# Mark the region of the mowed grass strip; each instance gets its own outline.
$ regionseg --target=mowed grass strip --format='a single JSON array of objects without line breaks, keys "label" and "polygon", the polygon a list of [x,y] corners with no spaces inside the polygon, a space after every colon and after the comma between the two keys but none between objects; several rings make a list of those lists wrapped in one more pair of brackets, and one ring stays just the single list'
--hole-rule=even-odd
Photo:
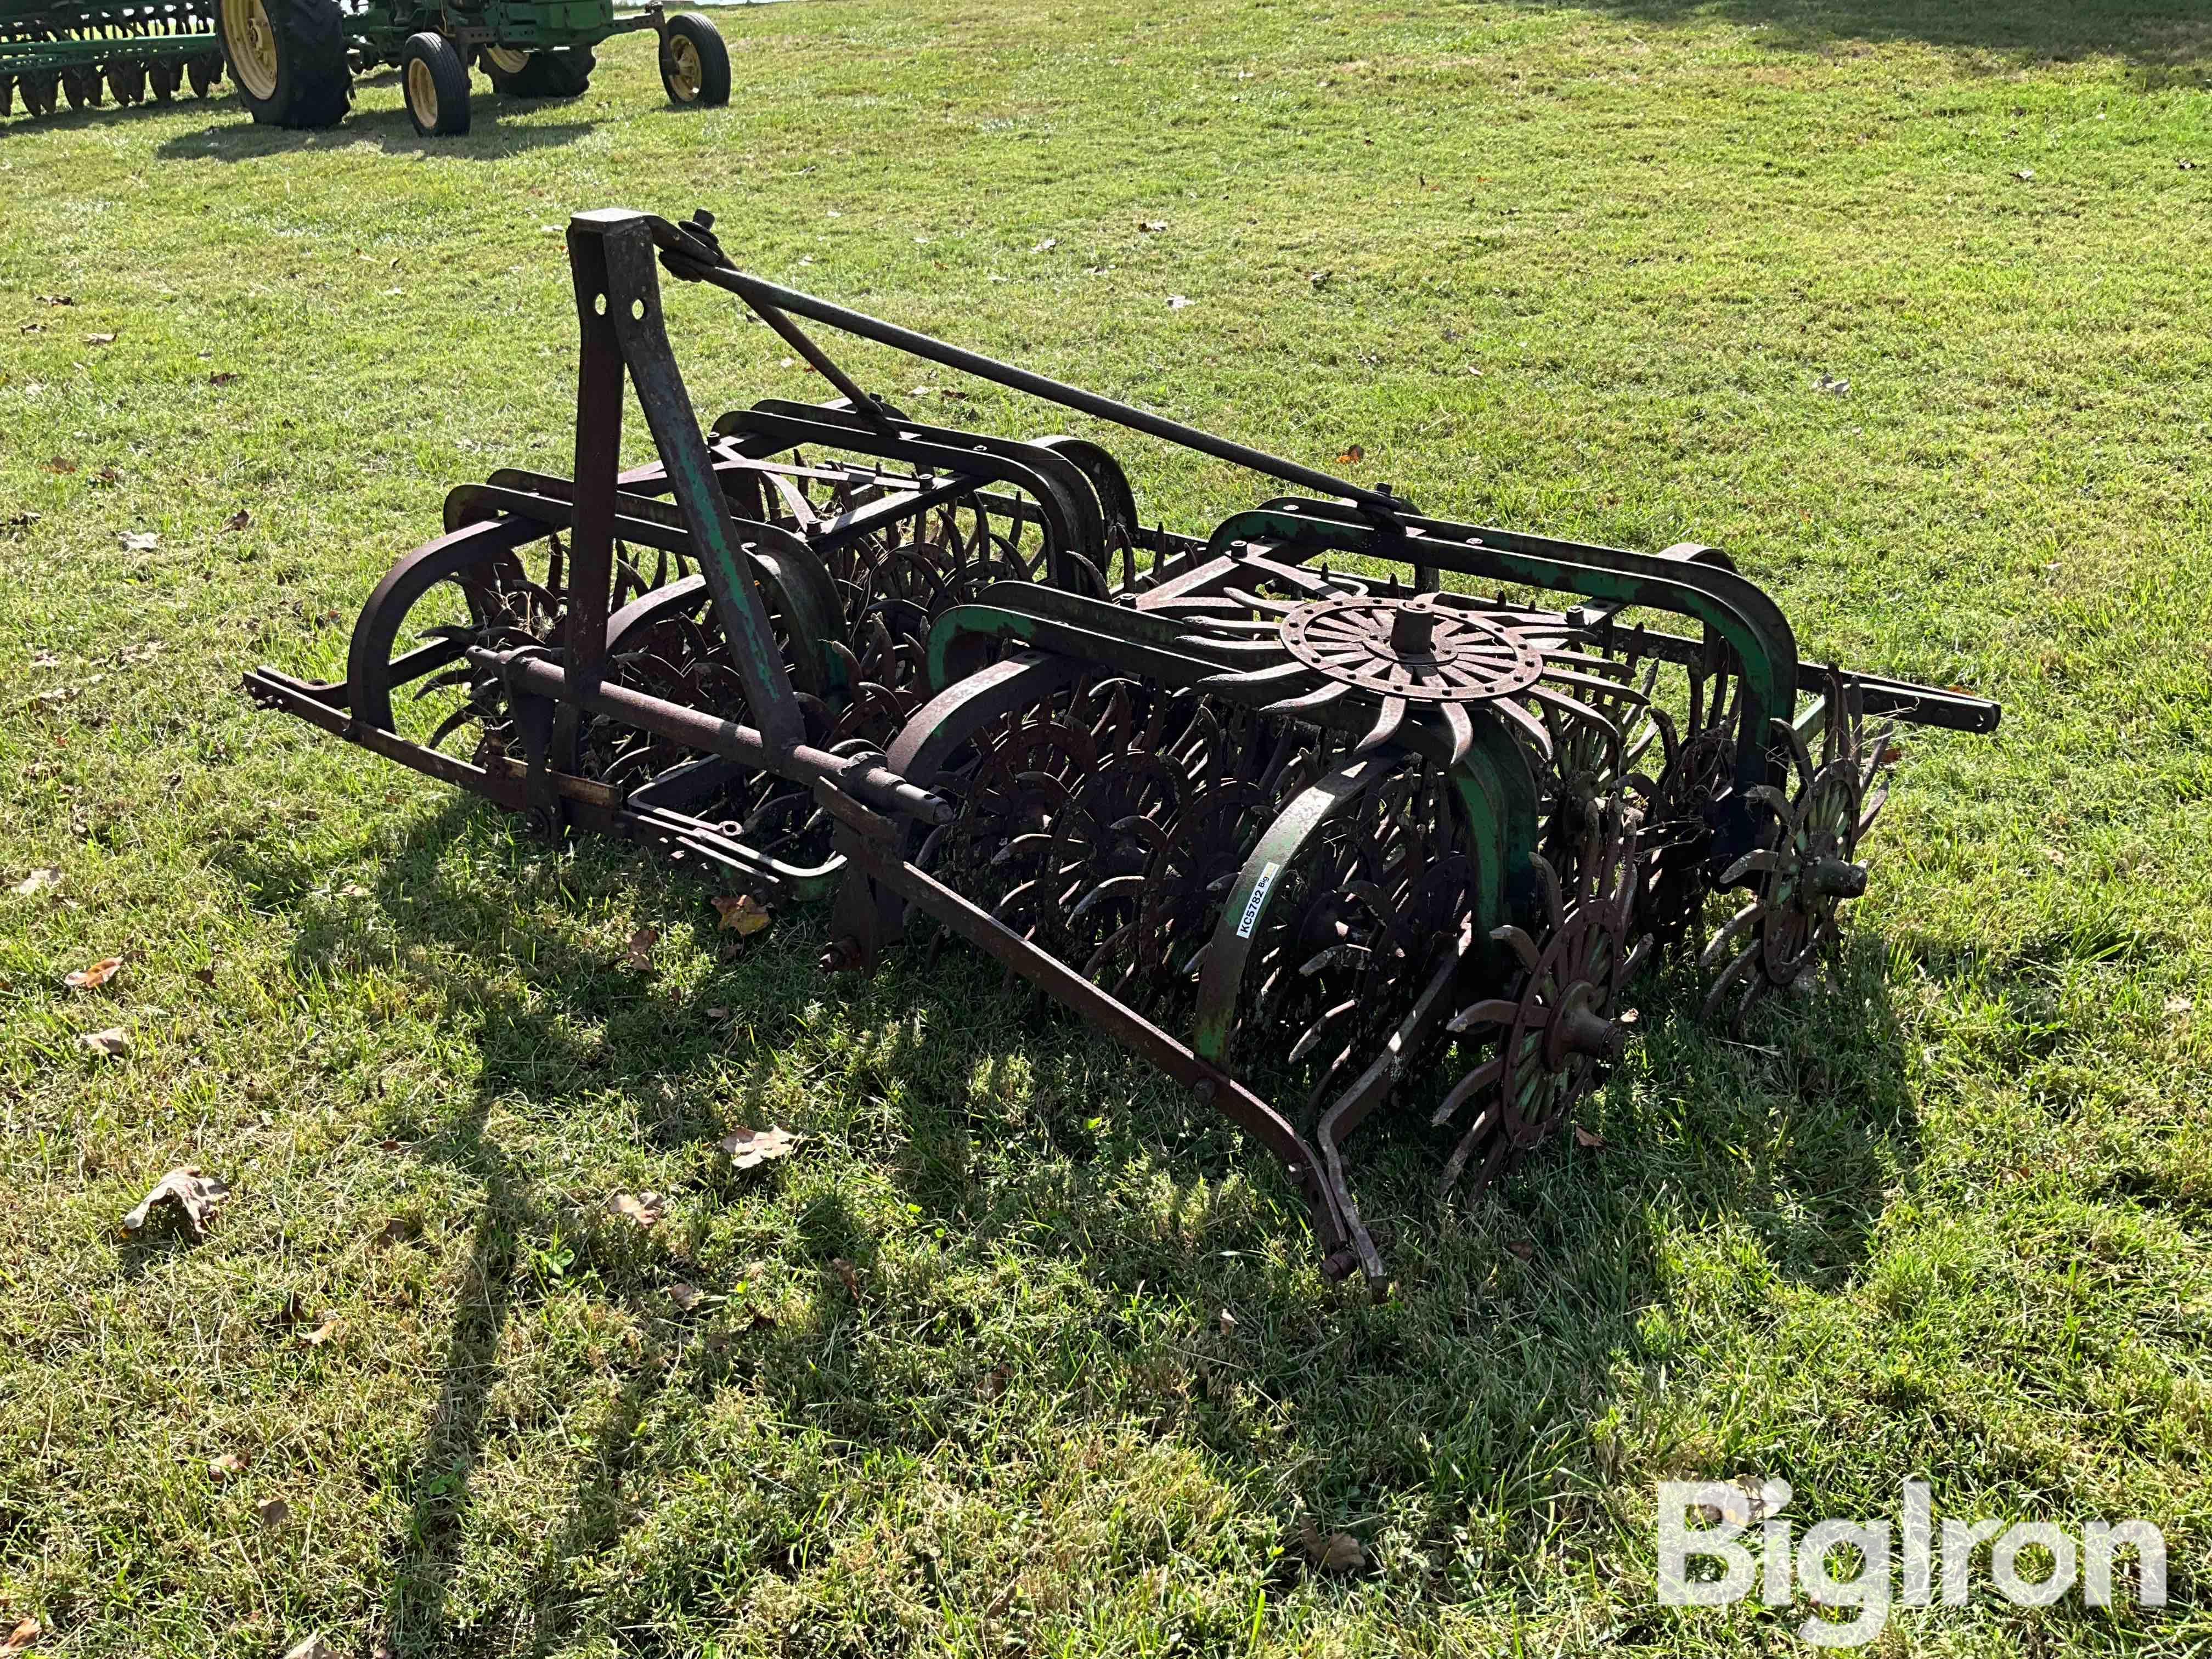
[{"label": "mowed grass strip", "polygon": [[[1654,1603],[1653,1483],[1671,1476],[1786,1478],[1798,1518],[1893,1516],[1911,1475],[1954,1517],[2152,1520],[2167,1530],[2174,1602],[2164,1613],[2007,1607],[1978,1567],[1970,1606],[1895,1613],[1885,1652],[2185,1653],[2203,1644],[2212,1434],[2207,1072],[2212,580],[2212,27],[2194,5],[1620,1],[1617,5],[847,4],[720,11],[738,84],[725,112],[669,111],[646,38],[614,42],[582,99],[528,107],[481,96],[468,139],[418,143],[384,76],[332,133],[257,130],[231,99],[0,125],[0,1633],[27,1616],[67,1655],[271,1655],[319,1629],[345,1654],[1703,1653],[1787,1649],[1808,1608],[1682,1613]],[[244,668],[337,674],[354,611],[390,560],[435,532],[444,489],[503,465],[567,468],[576,330],[558,230],[574,209],[716,210],[726,244],[752,269],[1326,466],[1346,450],[1432,511],[1632,545],[1716,542],[1784,599],[1808,653],[2002,698],[1994,740],[1911,733],[1848,952],[1822,987],[1728,1042],[1695,1030],[1686,975],[1644,990],[1645,1037],[1583,1121],[1606,1145],[1556,1148],[1480,1205],[1432,1196],[1436,1149],[1411,1128],[1361,1147],[1357,1179],[1401,1274],[1383,1307],[1327,1287],[1287,1185],[1189,1101],[957,951],[852,981],[816,975],[825,918],[798,910],[750,939],[718,930],[708,887],[616,848],[544,846],[429,782],[243,705]],[[720,295],[672,290],[672,326],[701,410],[821,388]],[[1149,512],[1196,529],[1255,496],[1222,468],[1118,438]],[[985,387],[946,404],[942,372],[855,349],[853,364],[906,404],[1020,434],[1067,422]],[[233,1189],[207,1239],[117,1224],[165,1170],[192,1163]],[[714,1143],[774,1122],[807,1137],[791,1161],[737,1172]],[[1310,1573],[1295,1541],[1303,1522],[1359,1540],[1360,1571]],[[616,1193],[664,1195],[650,1229],[608,1211]],[[115,980],[73,992],[63,975],[117,954]],[[115,1025],[131,1051],[101,1060],[76,1039]]]}]

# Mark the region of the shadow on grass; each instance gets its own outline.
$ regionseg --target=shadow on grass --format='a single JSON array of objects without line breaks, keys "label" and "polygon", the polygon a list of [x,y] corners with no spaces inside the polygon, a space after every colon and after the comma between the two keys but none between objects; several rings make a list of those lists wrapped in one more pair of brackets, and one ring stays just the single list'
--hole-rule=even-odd
[{"label": "shadow on grass", "polygon": [[205,100],[181,91],[166,104],[149,98],[128,106],[105,100],[101,104],[76,110],[62,102],[46,117],[32,116],[19,102],[10,118],[0,117],[0,143],[13,137],[27,138],[41,132],[82,129],[106,124],[161,118],[176,114],[194,101],[212,106],[225,100],[227,94],[219,90]]},{"label": "shadow on grass", "polygon": [[[1355,1142],[1352,1180],[1399,1274],[1389,1304],[1319,1285],[1301,1203],[1275,1167],[1223,1123],[1062,1014],[1044,1014],[966,953],[894,960],[872,979],[825,981],[811,972],[816,918],[796,915],[714,975],[714,999],[766,1007],[751,1063],[765,1066],[779,1044],[775,1009],[818,999],[867,1057],[823,1093],[881,1097],[836,1132],[877,1158],[917,1226],[895,1239],[825,1171],[769,1174],[805,1201],[779,1228],[780,1269],[816,1286],[811,1316],[779,1323],[672,1313],[660,1289],[669,1266],[638,1231],[565,1212],[486,1127],[494,1103],[623,1094],[669,1147],[710,1139],[719,1126],[653,1102],[657,1085],[749,1055],[659,1029],[621,961],[521,932],[477,976],[465,964],[489,927],[514,928],[514,894],[442,888],[440,849],[478,832],[478,807],[461,802],[416,827],[386,860],[373,901],[403,939],[465,948],[447,1000],[471,1005],[483,1073],[472,1097],[442,1121],[390,1125],[483,1191],[388,1582],[387,1628],[403,1654],[449,1649],[448,1589],[461,1569],[503,1332],[538,1254],[574,1248],[593,1289],[651,1334],[577,1438],[585,1448],[562,1512],[504,1610],[549,1654],[606,1626],[651,1617],[645,1591],[592,1580],[617,1552],[662,1605],[709,1610],[743,1572],[797,1573],[790,1538],[750,1520],[726,1536],[666,1528],[640,1558],[634,1532],[665,1478],[641,1425],[741,1388],[763,1416],[874,1456],[928,1458],[947,1445],[985,1455],[992,1400],[1034,1389],[1073,1432],[1115,1423],[1200,1448],[1218,1477],[1291,1525],[1303,1515],[1357,1531],[1413,1527],[1438,1602],[1482,1594],[1463,1533],[1474,1511],[1511,1517],[1488,1559],[1532,1553],[1606,1486],[1612,1449],[1597,1430],[1620,1371],[1668,1364],[1686,1303],[1763,1302],[1775,1282],[1843,1291],[1865,1261],[1884,1204],[1918,1160],[1917,1136],[1879,938],[1859,936],[1824,989],[1755,1018],[1747,1042],[1721,1042],[1693,1028],[1694,995],[1678,981],[1644,987],[1645,1038],[1581,1121],[1603,1146],[1564,1136],[1475,1201],[1434,1194],[1437,1149],[1412,1115]],[[939,1275],[1076,1273],[1060,1330],[1008,1359],[974,1328],[994,1310],[911,1300],[914,1238],[936,1237]],[[302,914],[295,966],[319,975],[345,971],[351,936],[307,904],[333,871],[249,854],[238,870],[262,902]],[[748,1479],[708,1461],[672,1474],[697,1489]],[[696,1261],[684,1275],[727,1294],[729,1264]],[[500,985],[518,959],[532,963],[528,1004]],[[631,855],[615,850],[603,873],[620,882]],[[1683,1236],[1711,1243],[1711,1256],[1683,1257]]]},{"label": "shadow on grass", "polygon": [[234,106],[237,118],[170,137],[155,147],[155,156],[167,161],[244,161],[311,148],[336,150],[367,142],[389,154],[489,160],[570,144],[596,129],[595,120],[511,125],[497,118],[502,109],[531,110],[553,100],[508,106],[502,100],[480,97],[473,102],[471,130],[463,136],[430,138],[417,134],[404,109],[354,112],[336,128],[295,130],[254,124],[241,106]]},{"label": "shadow on grass", "polygon": [[2103,55],[2118,57],[2144,73],[2148,85],[2201,84],[2212,58],[2212,17],[2197,0],[1580,0],[1584,6],[1640,22],[1665,25],[1716,21],[1759,29],[1761,43],[1785,50],[1822,52],[1842,41],[1917,41],[1947,50],[1994,54],[2018,64],[2063,62]]}]

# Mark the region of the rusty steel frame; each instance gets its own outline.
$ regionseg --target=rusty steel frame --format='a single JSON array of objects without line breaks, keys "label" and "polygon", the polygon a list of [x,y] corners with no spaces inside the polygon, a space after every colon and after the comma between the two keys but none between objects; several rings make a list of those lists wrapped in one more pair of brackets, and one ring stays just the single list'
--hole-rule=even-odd
[{"label": "rusty steel frame", "polygon": [[[1689,927],[1707,892],[1740,887],[1751,900],[1706,948],[1724,967],[1710,1000],[1739,1000],[1800,974],[1865,880],[1855,848],[1881,802],[1868,716],[1985,732],[1999,714],[1984,699],[1804,662],[1782,610],[1717,550],[1688,544],[1651,555],[1425,517],[1386,484],[1364,486],[749,276],[726,258],[704,213],[684,224],[613,210],[575,216],[567,236],[580,335],[573,480],[507,470],[448,496],[446,533],[396,563],[362,611],[343,683],[307,683],[264,667],[246,680],[255,700],[526,815],[538,830],[610,832],[787,898],[831,893],[834,964],[864,968],[923,921],[981,951],[1213,1107],[1268,1151],[1303,1194],[1331,1267],[1387,1282],[1346,1175],[1345,1139],[1458,1032],[1501,1032],[1435,1115],[1475,1109],[1448,1166],[1490,1176],[1545,1136],[1620,1048],[1616,992],[1640,963],[1638,885]],[[920,423],[865,389],[799,324],[804,318],[1317,493],[1270,499],[1198,537],[1143,526],[1119,464],[1090,440],[1017,441]],[[769,400],[702,426],[669,345],[658,270],[737,295],[840,394],[818,406]],[[1302,1131],[1237,1062],[1238,1034],[1255,1019],[1310,1060],[1311,1131]],[[470,700],[426,742],[399,735],[394,691],[467,685]],[[452,587],[471,615],[398,647],[417,602]],[[619,469],[626,386],[635,391],[658,459]],[[1650,698],[1662,665],[1689,686],[1681,732]],[[1656,781],[1632,772],[1631,727],[1667,763]],[[437,746],[465,721],[483,732],[472,762]],[[1569,756],[1598,755],[1596,783],[1569,790]],[[520,549],[549,543],[544,582],[524,570]],[[1677,617],[1694,633],[1625,619],[1627,611]],[[1507,596],[1506,587],[1570,597],[1563,609]],[[1138,985],[1124,955],[1169,987]]]}]

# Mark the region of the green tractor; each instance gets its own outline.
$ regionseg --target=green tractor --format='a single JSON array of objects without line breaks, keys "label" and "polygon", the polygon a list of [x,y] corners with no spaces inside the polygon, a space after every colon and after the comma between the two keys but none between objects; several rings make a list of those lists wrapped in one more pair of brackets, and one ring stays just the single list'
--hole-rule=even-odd
[{"label": "green tractor", "polygon": [[660,75],[670,98],[679,106],[721,106],[731,96],[731,67],[726,46],[713,23],[696,13],[668,13],[658,5],[617,20],[612,0],[217,0],[216,21],[222,53],[239,94],[258,123],[298,128],[335,126],[346,114],[354,74],[380,64],[398,70],[407,112],[417,132],[426,137],[460,135],[469,131],[471,64],[504,95],[526,99],[574,96],[586,89],[595,64],[594,47],[614,34],[649,28],[658,34]]}]

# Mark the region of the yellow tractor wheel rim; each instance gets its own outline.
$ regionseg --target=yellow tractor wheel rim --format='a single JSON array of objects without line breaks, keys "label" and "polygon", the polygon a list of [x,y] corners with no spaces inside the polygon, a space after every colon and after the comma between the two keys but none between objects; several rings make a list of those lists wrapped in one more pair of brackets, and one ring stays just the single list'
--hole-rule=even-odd
[{"label": "yellow tractor wheel rim", "polygon": [[236,76],[252,96],[266,100],[276,93],[278,64],[274,31],[263,0],[221,0],[223,32]]},{"label": "yellow tractor wheel rim", "polygon": [[532,54],[522,50],[494,46],[487,49],[486,56],[490,64],[501,73],[510,76],[520,74],[526,66]]},{"label": "yellow tractor wheel rim", "polygon": [[683,34],[671,36],[669,46],[672,83],[678,99],[690,102],[698,97],[703,83],[703,72],[699,53],[695,43]]},{"label": "yellow tractor wheel rim", "polygon": [[406,77],[406,97],[410,109],[419,125],[434,130],[438,118],[438,97],[436,86],[428,63],[417,56],[409,62]]}]

